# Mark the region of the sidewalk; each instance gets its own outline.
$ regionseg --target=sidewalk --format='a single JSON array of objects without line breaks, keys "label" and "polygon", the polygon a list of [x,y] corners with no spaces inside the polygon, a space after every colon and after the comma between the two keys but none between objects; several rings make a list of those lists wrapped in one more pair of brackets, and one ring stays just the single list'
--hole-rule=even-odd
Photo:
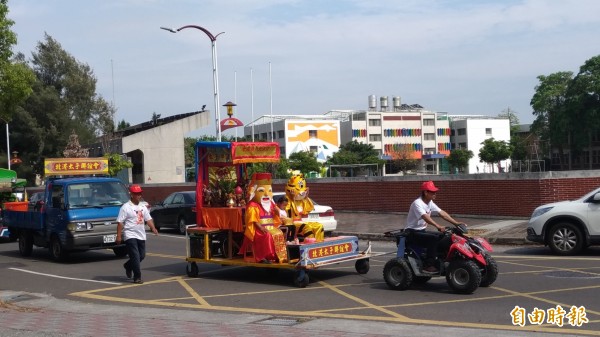
[{"label": "sidewalk", "polygon": [[[336,211],[335,216],[338,221],[337,231],[333,231],[335,235],[355,235],[364,240],[392,240],[383,236],[386,231],[403,228],[406,221],[406,213],[400,213],[348,212],[343,211]],[[510,218],[512,219],[461,215],[463,216],[452,216],[457,220],[465,223],[469,226],[470,234],[485,237],[491,244],[508,245],[536,244],[526,240],[526,230],[529,219],[523,218]],[[442,219],[438,217],[434,219],[441,225],[451,225]]]}]

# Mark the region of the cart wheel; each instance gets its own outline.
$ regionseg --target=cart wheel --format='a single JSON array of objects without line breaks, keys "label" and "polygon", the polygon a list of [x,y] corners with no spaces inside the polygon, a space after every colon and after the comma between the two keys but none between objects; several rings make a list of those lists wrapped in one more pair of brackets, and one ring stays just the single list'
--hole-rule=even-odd
[{"label": "cart wheel", "polygon": [[295,285],[300,288],[305,288],[309,283],[309,278],[308,274],[304,269],[300,269],[295,272],[294,277],[294,285]]},{"label": "cart wheel", "polygon": [[186,267],[186,272],[189,277],[198,277],[199,271],[198,267],[196,263],[197,262],[190,262]]},{"label": "cart wheel", "polygon": [[355,264],[355,268],[358,273],[361,274],[365,274],[369,271],[370,267],[369,259],[368,258],[364,259],[356,260]]}]

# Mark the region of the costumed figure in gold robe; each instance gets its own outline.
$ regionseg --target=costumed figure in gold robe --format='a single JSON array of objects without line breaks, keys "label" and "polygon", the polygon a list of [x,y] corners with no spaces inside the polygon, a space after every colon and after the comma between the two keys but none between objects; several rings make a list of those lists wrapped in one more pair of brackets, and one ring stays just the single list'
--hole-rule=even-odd
[{"label": "costumed figure in gold robe", "polygon": [[306,185],[306,182],[302,173],[294,171],[286,186],[286,195],[289,201],[287,208],[288,212],[293,220],[294,225],[296,228],[296,233],[306,238],[309,237],[314,237],[319,242],[324,240],[324,232],[322,224],[318,222],[303,222],[302,218],[307,216],[314,209],[314,205],[312,201],[308,196],[309,189]]},{"label": "costumed figure in gold robe", "polygon": [[239,253],[243,255],[252,247],[255,262],[271,263],[272,262],[287,262],[287,254],[285,238],[281,230],[278,228],[281,224],[280,216],[275,204],[272,199],[271,173],[255,173],[252,177],[249,187],[249,197],[250,201],[247,205],[245,213],[245,225],[244,238]]}]

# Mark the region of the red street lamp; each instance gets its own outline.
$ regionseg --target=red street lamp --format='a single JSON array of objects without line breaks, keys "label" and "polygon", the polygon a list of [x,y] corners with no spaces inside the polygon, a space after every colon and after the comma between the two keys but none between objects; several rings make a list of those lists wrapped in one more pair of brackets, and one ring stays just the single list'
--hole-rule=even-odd
[{"label": "red street lamp", "polygon": [[232,101],[228,101],[227,103],[223,105],[227,108],[227,115],[230,117],[225,119],[221,120],[220,125],[221,130],[227,130],[227,129],[241,126],[245,125],[238,119],[233,117],[233,107],[237,105],[236,104],[231,102]]}]

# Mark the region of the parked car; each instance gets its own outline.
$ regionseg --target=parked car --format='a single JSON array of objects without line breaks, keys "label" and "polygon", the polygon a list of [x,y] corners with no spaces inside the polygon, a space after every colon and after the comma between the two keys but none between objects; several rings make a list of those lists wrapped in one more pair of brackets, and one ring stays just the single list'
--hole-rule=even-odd
[{"label": "parked car", "polygon": [[155,226],[159,231],[163,228],[176,228],[180,234],[185,234],[186,226],[192,224],[196,223],[196,191],[185,191],[183,192],[176,192],[171,194],[164,199],[164,201],[154,204],[149,212],[154,220]]},{"label": "parked car", "polygon": [[[313,199],[311,198],[315,207],[313,211],[308,214],[308,217],[303,218],[303,221],[311,221],[318,222],[323,224],[325,234],[329,235],[337,229],[337,221],[332,207],[319,204]],[[273,197],[274,203],[281,197],[286,194],[283,192],[274,192]]]},{"label": "parked car", "polygon": [[600,244],[600,187],[578,199],[571,201],[565,201],[547,204],[537,207],[533,212],[529,221],[527,232],[527,239],[534,242],[541,243],[548,246],[552,252],[558,255],[573,255],[578,253],[588,246],[596,244]]}]

